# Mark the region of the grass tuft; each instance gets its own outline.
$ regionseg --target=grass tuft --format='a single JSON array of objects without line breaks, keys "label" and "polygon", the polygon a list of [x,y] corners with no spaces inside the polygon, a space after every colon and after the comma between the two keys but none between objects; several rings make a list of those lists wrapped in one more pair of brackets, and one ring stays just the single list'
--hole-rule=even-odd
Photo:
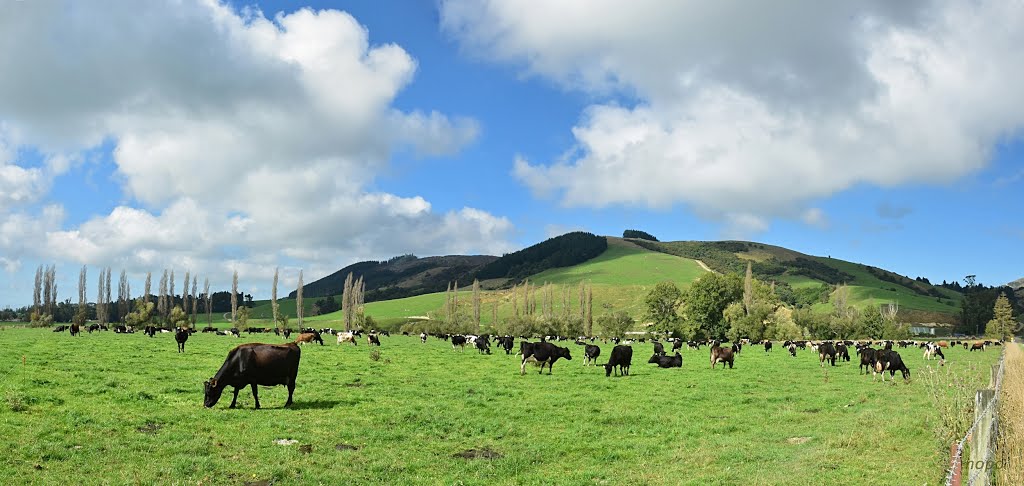
[{"label": "grass tuft", "polygon": [[1019,344],[1009,342],[1006,346],[1005,368],[1001,394],[999,415],[1000,429],[997,450],[997,483],[1002,484],[1024,484],[1024,352]]}]

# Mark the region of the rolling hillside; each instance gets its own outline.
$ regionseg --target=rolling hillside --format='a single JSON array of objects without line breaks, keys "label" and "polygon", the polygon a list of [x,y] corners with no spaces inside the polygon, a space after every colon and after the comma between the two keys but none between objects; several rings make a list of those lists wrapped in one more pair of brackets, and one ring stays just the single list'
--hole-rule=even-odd
[{"label": "rolling hillside", "polygon": [[[669,280],[684,288],[707,270],[722,272],[743,272],[749,260],[757,277],[767,281],[785,282],[795,289],[819,287],[823,284],[845,283],[850,290],[850,303],[859,307],[896,302],[904,313],[914,313],[917,320],[947,321],[959,312],[960,296],[957,292],[866,265],[832,258],[807,255],[793,250],[759,243],[730,241],[722,242],[657,242],[607,237],[607,248],[598,256],[576,265],[548,269],[527,277],[531,285],[552,284],[555,314],[560,316],[565,300],[574,312],[578,309],[579,284],[584,281],[592,285],[594,296],[594,314],[623,310],[639,319],[644,313],[643,298],[657,282]],[[442,291],[395,299],[368,302],[365,307],[366,313],[388,328],[413,316],[424,316],[441,310],[445,297]],[[494,312],[501,319],[513,314],[511,290],[500,286],[515,281],[507,279],[501,282],[489,281],[490,289],[482,293],[482,319],[485,324],[491,322]],[[307,297],[304,301],[306,318],[314,322],[339,322],[341,313],[310,317],[315,299]],[[251,315],[257,319],[270,316],[270,301],[257,301]],[[295,300],[281,299],[281,312],[295,316]],[[471,294],[467,289],[459,292],[459,301],[469,306]],[[823,313],[831,310],[831,303],[818,303],[813,308]],[[403,264],[432,260],[403,257],[409,260]]]},{"label": "rolling hillside", "polygon": [[[652,242],[640,240],[629,240],[651,250],[686,257],[699,259],[715,271],[722,272],[744,272],[748,261],[752,263],[752,270],[757,278],[767,281],[785,282],[795,288],[818,286],[822,284],[846,284],[850,289],[850,302],[856,306],[875,305],[892,302],[899,304],[902,309],[939,314],[950,316],[959,312],[961,295],[955,291],[913,279],[879,268],[832,258],[807,255],[790,249],[760,243],[736,241],[706,242],[694,241],[670,242]],[[818,304],[815,308],[822,311],[831,310],[831,303]]]}]

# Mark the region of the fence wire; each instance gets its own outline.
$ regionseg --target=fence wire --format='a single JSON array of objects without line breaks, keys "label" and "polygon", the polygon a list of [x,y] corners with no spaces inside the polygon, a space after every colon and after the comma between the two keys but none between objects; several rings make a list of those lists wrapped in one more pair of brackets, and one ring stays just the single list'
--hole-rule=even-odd
[{"label": "fence wire", "polygon": [[[990,425],[989,437],[994,439],[998,430],[998,407],[1005,364],[1005,347],[1001,355],[995,381],[995,385],[993,398],[981,413],[976,412],[976,419],[963,437],[958,443],[954,454],[951,458],[951,465],[948,470],[944,484],[948,486],[952,485],[956,470],[960,468],[962,462],[964,446],[972,437],[977,427],[987,415],[992,414],[993,419]],[[984,460],[984,465],[973,472],[968,478],[967,485],[974,485],[976,480],[981,479],[980,474],[993,472],[991,468],[987,466],[990,462],[994,453],[995,447],[988,447]]]}]

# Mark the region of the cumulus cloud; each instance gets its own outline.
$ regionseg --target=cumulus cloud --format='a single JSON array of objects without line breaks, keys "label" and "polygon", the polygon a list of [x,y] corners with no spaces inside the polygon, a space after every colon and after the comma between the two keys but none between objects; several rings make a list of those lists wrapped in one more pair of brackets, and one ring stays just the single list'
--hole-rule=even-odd
[{"label": "cumulus cloud", "polygon": [[[367,29],[345,11],[303,9],[270,17],[252,8],[237,10],[213,0],[167,2],[120,1],[101,9],[72,2],[9,2],[0,7],[0,119],[12,143],[0,144],[0,208],[37,197],[47,182],[46,174],[63,171],[76,156],[110,142],[118,178],[132,201],[73,228],[49,228],[41,234],[37,252],[91,264],[121,265],[140,270],[172,265],[181,267],[256,262],[241,271],[264,278],[278,260],[330,270],[357,258],[380,258],[411,251],[430,253],[505,250],[512,225],[507,219],[471,208],[439,212],[421,197],[373,192],[367,189],[395,150],[409,150],[424,157],[453,154],[476,138],[480,129],[475,119],[427,110],[402,111],[392,106],[395,96],[415,78],[416,62],[400,45],[370,45]],[[30,147],[47,156],[49,172],[5,163],[4,148]]]},{"label": "cumulus cloud", "polygon": [[890,188],[904,183],[946,183],[987,164],[991,149],[1003,137],[1016,136],[1024,123],[1024,93],[1017,86],[1024,75],[1024,12],[1015,2],[1000,0],[973,2],[789,2],[783,5],[745,2],[576,1],[558,2],[444,0],[441,25],[470,53],[519,65],[525,72],[589,94],[599,101],[587,108],[572,131],[576,142],[568,159],[549,162],[516,158],[512,174],[538,194],[555,195],[564,205],[594,207],[621,205],[659,208],[682,204],[734,228],[766,228],[766,219],[804,214],[807,203],[863,183]]}]

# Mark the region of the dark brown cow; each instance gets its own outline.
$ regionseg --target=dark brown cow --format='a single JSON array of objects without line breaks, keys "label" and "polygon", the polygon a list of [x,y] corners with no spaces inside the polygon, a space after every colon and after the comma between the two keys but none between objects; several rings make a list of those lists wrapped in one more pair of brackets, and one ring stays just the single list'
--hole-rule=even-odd
[{"label": "dark brown cow", "polygon": [[716,364],[720,362],[723,363],[723,370],[726,362],[731,370],[733,368],[734,360],[734,351],[730,348],[721,348],[717,340],[711,348],[710,361],[712,369],[714,369]]},{"label": "dark brown cow", "polygon": [[213,407],[219,400],[224,388],[228,386],[234,387],[233,398],[229,408],[235,408],[239,391],[246,386],[251,386],[256,409],[260,408],[257,385],[269,386],[284,385],[288,390],[288,398],[285,407],[292,404],[301,351],[296,343],[274,344],[249,343],[240,345],[231,350],[222,366],[215,376],[204,383],[205,391],[204,406],[208,408]]}]

